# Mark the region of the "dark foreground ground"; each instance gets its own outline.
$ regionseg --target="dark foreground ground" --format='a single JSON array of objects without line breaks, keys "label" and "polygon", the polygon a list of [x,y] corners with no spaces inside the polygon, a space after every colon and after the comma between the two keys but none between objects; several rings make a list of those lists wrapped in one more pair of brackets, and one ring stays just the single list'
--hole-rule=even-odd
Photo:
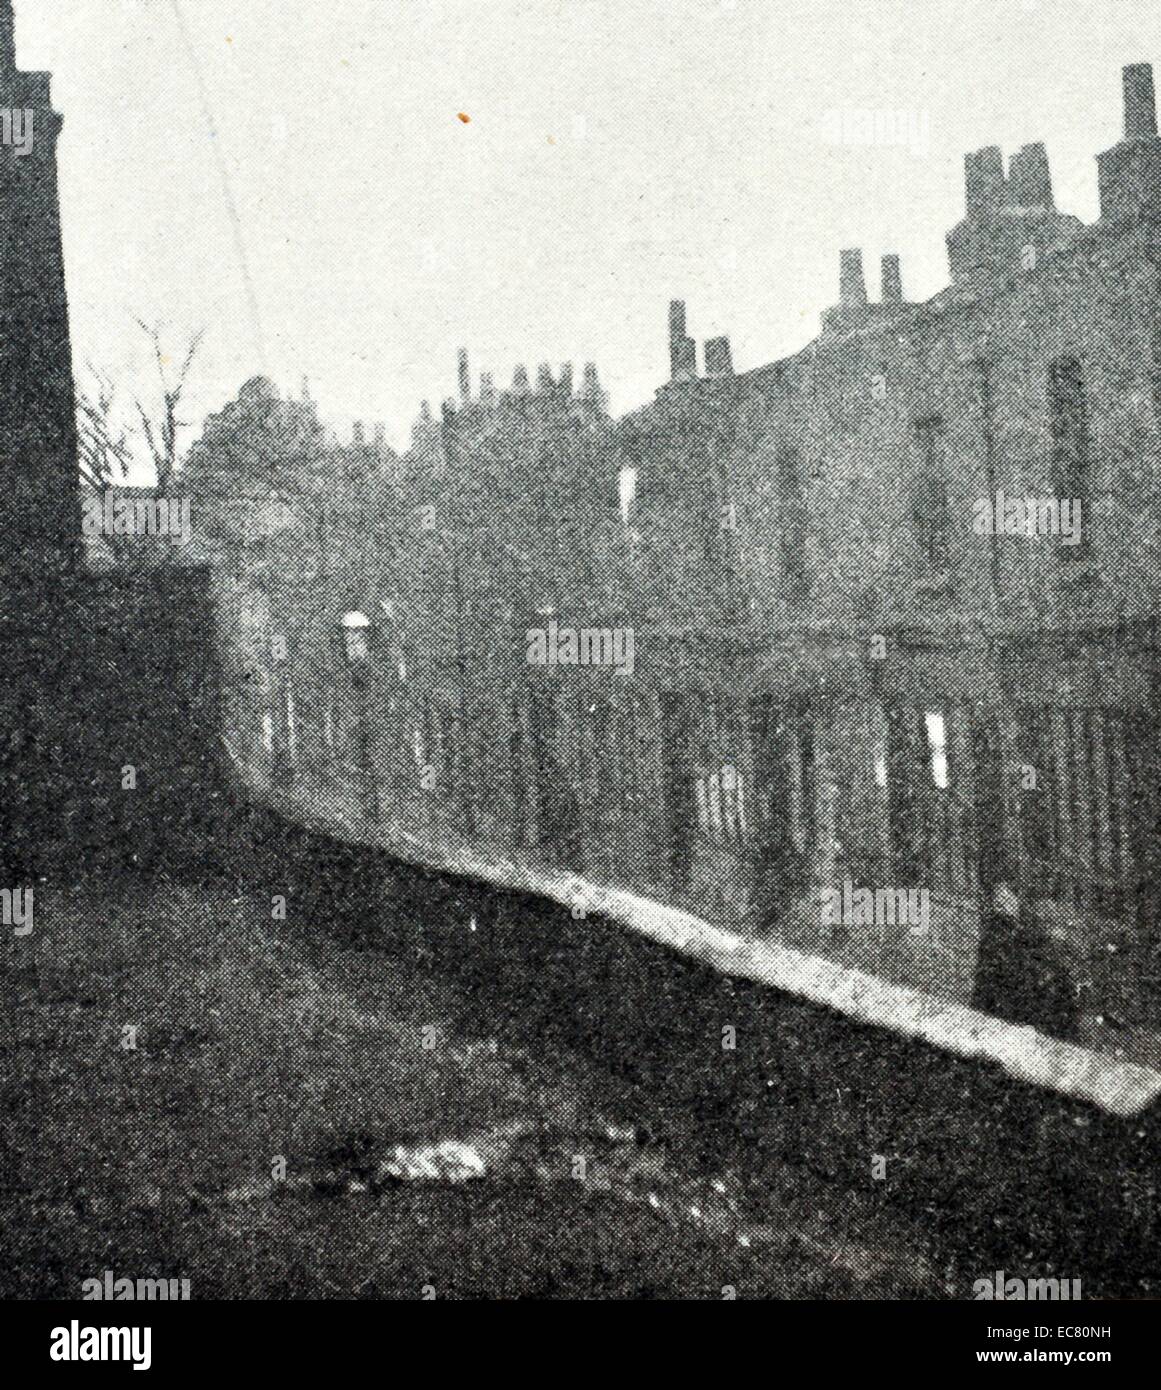
[{"label": "dark foreground ground", "polygon": [[192,1298],[475,1297],[966,1297],[979,1272],[929,1251],[923,1230],[882,1209],[869,1176],[866,1191],[837,1191],[802,1166],[749,1163],[744,1151],[709,1165],[652,1100],[582,1057],[521,1032],[425,966],[424,934],[462,929],[463,950],[472,950],[471,905],[403,895],[388,937],[420,949],[344,944],[341,922],[303,921],[292,896],[283,922],[265,894],[124,876],[65,891],[38,890],[32,936],[6,939],[0,1171],[0,1294],[16,1298],[80,1297],[84,1280],[103,1276],[189,1278]]}]

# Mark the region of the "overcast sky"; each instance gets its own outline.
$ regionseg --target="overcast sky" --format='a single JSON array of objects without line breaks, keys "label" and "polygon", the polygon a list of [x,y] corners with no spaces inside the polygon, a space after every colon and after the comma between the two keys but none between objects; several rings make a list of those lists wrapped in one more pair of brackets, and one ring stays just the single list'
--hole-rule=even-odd
[{"label": "overcast sky", "polygon": [[[667,373],[667,300],[686,298],[693,337],[730,332],[736,366],[745,369],[797,349],[815,333],[820,311],[837,297],[839,248],[861,245],[876,290],[878,256],[899,251],[908,297],[929,297],[946,282],[945,233],[963,213],[962,154],[987,143],[1047,142],[1059,207],[1090,221],[1097,213],[1094,154],[1119,138],[1121,65],[1161,59],[1161,11],[1156,0],[345,0],[178,0],[205,84],[205,103],[170,0],[16,0],[21,66],[52,70],[56,103],[65,116],[60,174],[76,365],[96,362],[132,387],[145,380],[146,355],[132,316],[167,322],[174,352],[197,327],[208,330],[189,400],[189,418],[199,421],[260,369],[291,391],[307,376],[325,416],[344,431],[355,418],[385,422],[390,440],[403,445],[420,400],[454,393],[456,347],[506,385],[516,363],[596,360],[617,412],[647,400]],[[920,138],[873,148],[836,144],[832,112],[905,113]],[[221,171],[235,205],[257,313],[252,313]],[[222,167],[216,162],[205,107],[218,133]]]}]

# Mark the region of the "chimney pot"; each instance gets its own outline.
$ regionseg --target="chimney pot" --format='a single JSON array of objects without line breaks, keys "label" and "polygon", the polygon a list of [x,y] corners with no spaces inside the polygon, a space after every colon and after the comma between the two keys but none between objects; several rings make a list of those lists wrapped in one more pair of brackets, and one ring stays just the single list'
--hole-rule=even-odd
[{"label": "chimney pot", "polygon": [[1009,173],[1009,201],[1018,207],[1042,207],[1050,209],[1054,206],[1050,170],[1044,143],[1035,143],[1023,147],[1011,157]]},{"label": "chimney pot", "polygon": [[968,216],[978,215],[997,207],[1002,200],[1005,182],[1002,153],[998,146],[989,146],[965,156],[965,182],[966,204]]},{"label": "chimney pot", "polygon": [[16,71],[16,62],[15,25],[12,0],[0,0],[0,70],[8,75]]},{"label": "chimney pot", "polygon": [[686,333],[686,309],[684,301],[671,300],[669,310],[669,339],[671,374],[671,380],[684,380],[696,377],[697,372],[696,357],[696,344]]},{"label": "chimney pot", "polygon": [[903,300],[900,259],[897,254],[883,255],[881,262],[881,301],[885,304],[902,304]]},{"label": "chimney pot", "polygon": [[867,305],[867,295],[863,270],[862,253],[860,249],[848,249],[840,252],[840,304],[846,308],[861,307]]},{"label": "chimney pot", "polygon": [[672,360],[674,380],[691,380],[697,377],[697,346],[695,340],[687,335],[679,339],[674,345]]},{"label": "chimney pot", "polygon": [[1124,111],[1124,132],[1126,140],[1155,138],[1158,133],[1153,72],[1152,66],[1146,62],[1126,66],[1123,71]]},{"label": "chimney pot", "polygon": [[704,347],[704,360],[706,375],[711,376],[728,376],[733,374],[732,357],[729,338],[726,334],[706,340]]}]

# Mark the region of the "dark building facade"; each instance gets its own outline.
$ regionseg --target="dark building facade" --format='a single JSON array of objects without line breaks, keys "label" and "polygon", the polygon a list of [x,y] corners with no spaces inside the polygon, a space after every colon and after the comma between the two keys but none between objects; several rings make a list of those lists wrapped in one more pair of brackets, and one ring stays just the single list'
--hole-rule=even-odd
[{"label": "dark building facade", "polygon": [[57,144],[62,118],[52,109],[49,74],[23,72],[17,67],[12,0],[0,0],[0,111],[7,116],[0,153],[0,637],[5,676],[0,685],[0,877],[6,887],[104,862],[126,867],[176,861],[201,818],[202,849],[214,839],[218,680],[208,568],[91,574],[83,568],[76,406],[57,179]]},{"label": "dark building facade", "polygon": [[62,620],[80,536],[75,411],[55,158],[61,119],[52,109],[48,74],[21,72],[17,66],[12,2],[0,0],[0,109],[7,113],[12,140],[0,141],[0,527],[0,652],[6,668],[0,702],[0,866],[9,882],[30,874],[50,822],[60,822],[61,805],[55,769],[58,725],[54,707],[71,682],[61,679],[68,625]]},{"label": "dark building facade", "polygon": [[62,119],[52,108],[49,74],[22,72],[17,68],[12,0],[0,0],[0,108],[18,115],[25,141],[0,142],[0,466],[5,568],[17,565],[33,573],[67,567],[75,561],[80,534],[79,517],[76,418],[69,323],[62,248],[56,150]]}]

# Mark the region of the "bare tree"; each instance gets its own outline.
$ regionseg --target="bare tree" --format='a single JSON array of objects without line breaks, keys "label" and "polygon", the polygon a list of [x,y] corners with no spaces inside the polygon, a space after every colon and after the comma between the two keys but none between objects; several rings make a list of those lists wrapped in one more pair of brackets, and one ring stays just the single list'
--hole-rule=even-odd
[{"label": "bare tree", "polygon": [[162,325],[151,327],[140,319],[135,319],[138,325],[151,341],[162,390],[162,413],[159,421],[155,421],[139,397],[135,397],[135,403],[146,443],[156,470],[158,494],[166,493],[177,471],[177,431],[189,423],[178,419],[178,410],[192,364],[204,335],[205,329],[198,330],[192,337],[176,378],[172,380],[166,366],[169,360],[161,345]]},{"label": "bare tree", "polygon": [[[156,474],[155,492],[162,496],[172,485],[177,469],[179,431],[188,423],[179,418],[179,409],[191,368],[205,331],[200,330],[192,336],[175,378],[168,369],[170,361],[162,347],[162,325],[152,328],[136,317],[135,321],[151,342],[161,386],[161,412],[148,408],[140,394],[131,397],[140,428],[133,428],[124,422],[118,409],[116,388],[111,376],[88,364],[90,383],[78,391],[77,406],[80,475],[83,484],[99,494],[126,480],[139,448],[137,436],[143,438]],[[126,538],[117,535],[103,537],[118,564],[131,561],[136,549],[126,544]]]},{"label": "bare tree", "polygon": [[[127,429],[117,419],[115,387],[110,377],[89,363],[89,384],[77,390],[77,412],[79,469],[82,484],[99,495],[126,478],[133,453]],[[130,562],[131,549],[125,536],[105,535],[103,539],[117,564]]]},{"label": "bare tree", "polygon": [[91,386],[79,389],[77,398],[79,461],[82,481],[98,492],[126,477],[132,453],[126,429],[114,423],[115,388],[112,379],[89,363]]}]

